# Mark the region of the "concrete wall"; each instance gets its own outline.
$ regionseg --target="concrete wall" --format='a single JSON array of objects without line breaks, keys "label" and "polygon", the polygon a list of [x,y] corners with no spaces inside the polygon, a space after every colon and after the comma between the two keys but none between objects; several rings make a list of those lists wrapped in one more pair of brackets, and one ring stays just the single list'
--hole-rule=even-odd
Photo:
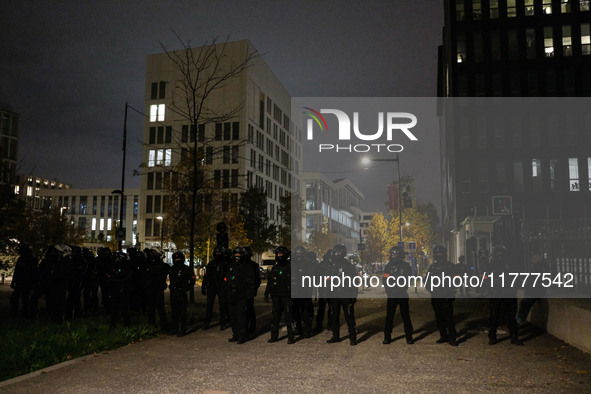
[{"label": "concrete wall", "polygon": [[542,299],[534,305],[528,320],[533,324],[545,330],[549,333],[575,347],[587,353],[591,353],[591,299]]}]

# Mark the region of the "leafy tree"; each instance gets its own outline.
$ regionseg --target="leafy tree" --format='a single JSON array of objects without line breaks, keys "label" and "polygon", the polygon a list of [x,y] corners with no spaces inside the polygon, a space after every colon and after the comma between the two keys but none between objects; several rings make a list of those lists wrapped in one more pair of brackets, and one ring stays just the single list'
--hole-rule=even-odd
[{"label": "leafy tree", "polygon": [[303,216],[303,211],[304,201],[300,198],[298,193],[287,193],[280,198],[279,214],[283,222],[279,227],[278,235],[279,239],[279,244],[286,246],[291,249],[294,245],[291,243],[297,244],[301,244],[300,234],[302,229],[301,219]]},{"label": "leafy tree", "polygon": [[251,246],[254,253],[261,253],[271,248],[276,240],[277,233],[277,229],[274,224],[270,224],[267,214],[267,193],[261,189],[255,188],[250,188],[241,194],[241,201],[239,209],[240,216],[244,224],[244,228],[247,238],[252,241]]},{"label": "leafy tree", "polygon": [[376,213],[373,217],[367,232],[367,249],[364,257],[366,262],[383,262],[388,251],[391,245],[388,229],[388,223],[382,213]]},{"label": "leafy tree", "polygon": [[313,230],[310,234],[308,240],[308,245],[309,250],[316,252],[320,258],[330,249],[334,246],[334,239],[332,234],[327,231],[323,231]]}]

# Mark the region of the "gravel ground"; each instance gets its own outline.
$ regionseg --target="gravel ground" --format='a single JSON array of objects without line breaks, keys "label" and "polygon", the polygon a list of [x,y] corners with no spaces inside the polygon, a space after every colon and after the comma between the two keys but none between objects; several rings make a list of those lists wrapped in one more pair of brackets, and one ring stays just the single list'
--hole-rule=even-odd
[{"label": "gravel ground", "polygon": [[[591,392],[591,355],[582,352],[531,326],[522,327],[520,334],[526,346],[511,345],[503,326],[499,332],[500,344],[489,346],[486,332],[487,300],[457,299],[455,307],[456,324],[460,335],[460,345],[456,347],[435,343],[439,336],[435,329],[433,314],[428,298],[411,299],[411,313],[417,341],[414,345],[406,345],[400,318],[397,314],[393,335],[394,343],[382,345],[385,313],[385,299],[361,298],[356,305],[359,346],[349,346],[345,325],[341,326],[342,343],[326,344],[331,334],[326,331],[309,339],[304,339],[288,346],[285,338],[273,344],[267,344],[271,305],[263,303],[261,288],[257,302],[259,331],[257,337],[242,345],[227,342],[231,330],[221,331],[216,324],[206,331],[199,329],[182,338],[164,335],[154,339],[126,346],[117,350],[80,358],[0,383],[0,393],[94,393],[117,392],[131,393],[284,392],[451,392],[467,393],[488,392],[504,393],[537,392]],[[198,299],[197,310],[203,312],[203,300]]]}]

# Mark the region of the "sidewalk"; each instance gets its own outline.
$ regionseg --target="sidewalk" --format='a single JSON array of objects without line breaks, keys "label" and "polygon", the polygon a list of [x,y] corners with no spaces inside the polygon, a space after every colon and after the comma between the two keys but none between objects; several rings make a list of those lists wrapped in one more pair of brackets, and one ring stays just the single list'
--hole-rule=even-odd
[{"label": "sidewalk", "polygon": [[[258,321],[262,334],[242,346],[227,342],[230,331],[220,331],[216,325],[206,331],[199,330],[182,338],[165,336],[101,354],[84,357],[24,376],[0,383],[0,393],[103,393],[107,392],[144,393],[199,393],[211,391],[240,392],[473,392],[591,392],[591,356],[529,326],[521,332],[526,346],[511,346],[505,333],[499,332],[501,342],[494,346],[487,345],[486,324],[487,300],[456,300],[456,323],[462,339],[459,347],[434,344],[439,336],[435,331],[432,308],[428,299],[411,299],[411,313],[417,341],[413,346],[405,344],[400,318],[396,317],[393,337],[397,340],[389,345],[382,345],[385,299],[361,299],[355,304],[360,343],[352,348],[346,339],[337,344],[327,344],[330,333],[326,332],[288,346],[285,339],[273,344],[267,344],[271,305],[263,303],[260,295],[257,299]],[[341,335],[346,336],[346,327],[341,327]]]}]

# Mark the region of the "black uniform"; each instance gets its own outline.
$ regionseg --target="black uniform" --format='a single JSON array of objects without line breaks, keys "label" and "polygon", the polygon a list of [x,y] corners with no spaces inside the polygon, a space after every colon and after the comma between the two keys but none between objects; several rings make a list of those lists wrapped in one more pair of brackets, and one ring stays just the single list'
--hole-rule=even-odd
[{"label": "black uniform", "polygon": [[145,271],[145,295],[146,293],[145,303],[147,310],[149,324],[156,325],[156,310],[158,312],[161,331],[168,331],[168,322],[165,309],[164,292],[167,287],[167,277],[169,273],[170,266],[161,259],[156,256],[151,256],[150,262]]},{"label": "black uniform", "polygon": [[[133,248],[129,248],[128,250],[130,262],[132,269],[132,284],[130,300],[130,307],[132,311],[137,312],[139,311],[146,312],[147,304],[147,284],[146,280],[147,268],[151,261],[152,256],[147,256],[143,253]],[[159,252],[155,251],[154,259],[162,260],[162,256]]]},{"label": "black uniform", "polygon": [[68,320],[80,317],[82,313],[81,301],[82,291],[87,270],[87,263],[82,254],[82,249],[75,245],[72,249],[72,254],[68,266],[69,270],[68,281],[68,293],[66,303],[65,318]]},{"label": "black uniform", "polygon": [[95,260],[96,266],[97,279],[101,294],[101,303],[105,311],[109,314],[110,308],[109,300],[110,302],[108,274],[113,270],[113,257],[110,249],[105,247],[98,249],[97,256]]},{"label": "black uniform", "polygon": [[203,329],[209,328],[213,312],[213,308],[216,296],[217,296],[219,305],[220,325],[221,330],[225,329],[229,325],[228,308],[225,296],[222,295],[223,290],[222,286],[223,274],[226,270],[227,262],[222,248],[216,247],[213,252],[214,258],[210,261],[206,267],[205,274],[203,279],[201,293],[207,296],[205,319]]},{"label": "black uniform", "polygon": [[[431,289],[430,283],[430,279],[425,282],[425,285],[431,293],[431,303],[434,311],[437,327],[440,334],[440,338],[436,343],[443,343],[447,342],[453,346],[457,346],[457,333],[455,328],[454,313],[455,289],[452,287],[445,287],[441,286]],[[444,274],[452,277],[455,271],[452,263],[446,260],[446,251],[443,246],[439,245],[433,249],[434,261],[429,267],[427,273],[427,277],[440,277]]]},{"label": "black uniform", "polygon": [[247,300],[246,312],[247,318],[247,322],[246,326],[248,335],[254,334],[256,331],[256,313],[254,307],[254,300],[256,296],[261,283],[260,270],[258,263],[257,263],[251,259],[252,255],[252,252],[250,248],[246,247],[245,250],[247,252],[246,256],[247,260],[246,263],[250,266],[253,271],[255,283],[254,284],[254,291],[251,295]]},{"label": "black uniform", "polygon": [[412,344],[413,340],[412,336],[413,332],[413,328],[409,311],[408,282],[406,287],[403,288],[395,286],[397,277],[402,276],[408,278],[412,273],[412,269],[408,263],[404,260],[404,250],[399,247],[395,247],[390,250],[390,256],[389,263],[385,266],[383,276],[383,283],[388,297],[387,304],[387,312],[384,331],[384,344],[389,344],[391,341],[391,335],[393,327],[393,322],[397,306],[400,306],[400,313],[403,321],[406,340],[408,344]]},{"label": "black uniform", "polygon": [[272,303],[272,314],[271,337],[268,342],[274,342],[278,340],[279,330],[282,315],[285,314],[285,320],[287,328],[288,338],[288,344],[295,343],[293,323],[293,303],[291,297],[291,264],[289,259],[290,253],[286,247],[278,247],[276,251],[276,259],[274,264],[269,273],[267,287],[265,293],[265,299],[268,303],[270,299]]},{"label": "black uniform", "polygon": [[[325,287],[320,287],[318,290],[318,308],[316,316],[316,323],[314,331],[318,333],[323,331],[323,322],[326,309],[327,311],[327,330],[332,331],[331,321],[332,323],[332,309],[329,297],[329,288]],[[332,249],[326,252],[321,262],[316,265],[315,270],[315,276],[322,277],[329,276],[329,268],[332,264],[331,260],[332,254]]]},{"label": "black uniform", "polygon": [[245,343],[247,338],[247,299],[254,296],[255,282],[255,278],[252,268],[245,260],[246,251],[242,247],[238,247],[233,250],[233,259],[227,266],[224,277],[225,292],[228,302],[229,313],[233,336],[228,341],[235,342],[239,344]]},{"label": "black uniform", "polygon": [[[497,343],[497,329],[503,314],[505,315],[511,339],[511,343],[517,345],[523,345],[523,343],[518,337],[518,328],[515,316],[517,311],[517,300],[515,290],[508,286],[504,288],[495,288],[489,289],[489,293],[492,297],[489,301],[489,345],[493,345]],[[493,248],[493,254],[488,265],[487,272],[498,274],[511,272],[511,266],[504,246],[500,245]]]},{"label": "black uniform", "polygon": [[33,255],[28,245],[21,244],[19,247],[20,257],[17,259],[11,284],[11,288],[14,289],[10,299],[11,307],[11,316],[15,316],[19,314],[19,301],[22,302],[21,316],[29,316],[29,304],[30,294],[34,287],[37,275],[37,260]]},{"label": "black uniform", "polygon": [[120,252],[113,253],[113,265],[111,270],[107,276],[107,286],[109,289],[109,301],[111,317],[111,326],[113,327],[117,325],[120,315],[123,319],[123,322],[126,327],[130,327],[129,300],[129,296],[131,285],[132,275],[132,271],[127,254]]},{"label": "black uniform", "polygon": [[184,264],[184,255],[178,255],[178,257],[173,257],[173,265],[170,269],[169,273],[170,285],[170,297],[172,324],[172,329],[176,332],[178,336],[182,336],[186,334],[187,326],[187,292],[194,286],[195,280],[195,276],[193,270]]},{"label": "black uniform", "polygon": [[[306,339],[312,337],[312,325],[314,310],[312,298],[314,288],[303,288],[299,289],[299,293],[306,296],[293,299],[293,316],[296,327],[296,332]],[[309,276],[314,274],[316,264],[316,254],[313,252],[306,252],[302,246],[296,248],[292,258],[293,279],[296,286],[301,286],[301,280],[302,276]]]},{"label": "black uniform", "polygon": [[[357,345],[356,324],[354,312],[354,305],[356,301],[357,293],[357,288],[353,286],[349,287],[347,283],[347,286],[342,286],[335,289],[330,295],[330,301],[332,309],[332,338],[327,341],[329,343],[340,342],[340,312],[342,308],[348,328],[349,338],[351,346]],[[349,277],[352,281],[357,273],[355,268],[346,258],[346,248],[342,245],[336,245],[333,251],[332,264],[329,268],[329,276],[336,276],[340,278]]]},{"label": "black uniform", "polygon": [[83,286],[84,308],[85,312],[98,309],[98,286],[99,288],[96,266],[96,260],[94,254],[87,248],[83,248],[83,256],[86,262],[86,272],[84,277]]}]

